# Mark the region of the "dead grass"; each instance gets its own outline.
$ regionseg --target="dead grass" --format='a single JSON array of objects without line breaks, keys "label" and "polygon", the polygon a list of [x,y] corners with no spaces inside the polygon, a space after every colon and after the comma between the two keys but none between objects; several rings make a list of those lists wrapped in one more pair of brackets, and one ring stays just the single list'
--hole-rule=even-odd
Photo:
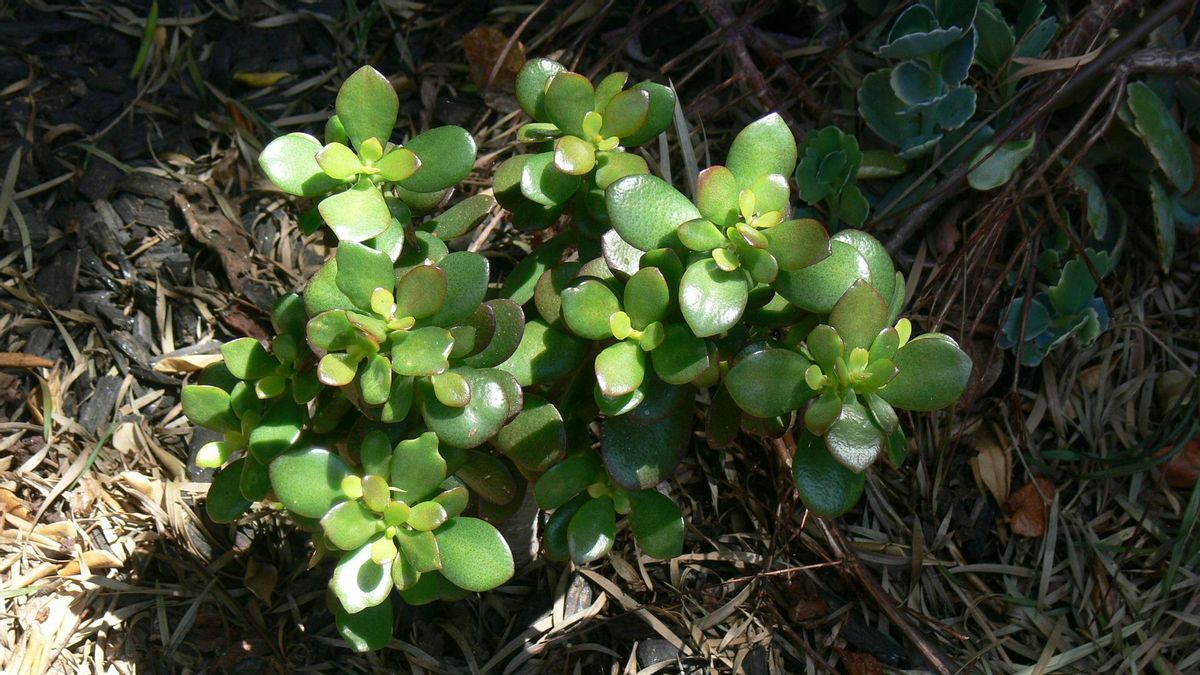
[{"label": "dead grass", "polygon": [[[638,77],[669,76],[679,88],[690,137],[649,149],[648,160],[683,184],[692,156],[702,167],[720,159],[732,131],[778,102],[797,129],[849,119],[839,93],[860,57],[831,23],[813,35],[776,28],[813,14],[786,3],[727,3],[748,20],[699,13],[722,2],[527,4],[483,12],[470,4],[387,1],[349,17],[338,2],[304,6],[247,0],[199,4],[184,18],[164,4],[137,78],[128,79],[147,23],[142,3],[42,4],[0,10],[18,38],[0,50],[0,103],[9,122],[0,133],[0,156],[10,157],[0,193],[0,350],[0,382],[0,667],[7,673],[96,672],[730,673],[867,672],[925,667],[915,649],[837,553],[837,533],[808,516],[789,487],[786,444],[771,449],[745,438],[728,452],[697,448],[670,487],[691,522],[685,555],[666,563],[641,557],[624,535],[609,561],[583,569],[534,561],[501,590],[454,605],[405,609],[392,647],[378,655],[354,655],[339,642],[324,604],[324,570],[308,571],[305,541],[267,512],[235,527],[215,526],[201,514],[205,476],[187,463],[191,430],[178,405],[178,383],[212,358],[218,340],[264,331],[264,303],[311,275],[325,251],[320,241],[300,237],[286,200],[268,189],[253,162],[262,140],[276,131],[308,129],[324,116],[336,82],[365,60],[395,75],[411,130],[447,122],[468,126],[481,142],[478,169],[467,189],[483,187],[491,165],[513,150],[520,117],[509,93],[479,94],[466,75],[459,37],[482,22],[519,37],[529,55],[557,54],[588,72],[628,67]],[[916,318],[963,336],[979,363],[997,363],[966,407],[917,419],[913,458],[901,468],[880,467],[870,475],[864,506],[836,525],[892,606],[931,645],[965,670],[989,673],[1110,672],[1182,673],[1200,670],[1197,512],[1200,492],[1171,489],[1153,467],[1157,450],[1196,433],[1200,395],[1183,404],[1162,406],[1154,387],[1168,369],[1195,376],[1200,356],[1200,264],[1194,240],[1183,244],[1171,277],[1155,273],[1151,244],[1135,232],[1105,292],[1113,301],[1113,327],[1088,349],[1061,348],[1038,369],[1013,370],[1010,357],[991,348],[997,305],[986,304],[1017,248],[1009,238],[979,232],[946,253],[923,238],[903,251]],[[1015,537],[1002,508],[1009,495],[1038,476],[1051,484],[1043,537]],[[472,244],[503,270],[531,241],[498,220]],[[232,73],[276,71],[287,75],[266,87],[246,87]],[[184,218],[181,202],[203,217]],[[960,232],[979,221],[967,212]]]}]

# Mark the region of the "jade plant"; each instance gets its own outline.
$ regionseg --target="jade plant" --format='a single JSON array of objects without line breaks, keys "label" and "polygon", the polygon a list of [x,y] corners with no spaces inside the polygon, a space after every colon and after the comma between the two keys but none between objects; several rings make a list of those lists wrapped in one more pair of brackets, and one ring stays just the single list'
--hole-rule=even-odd
[{"label": "jade plant", "polygon": [[823,204],[829,220],[860,224],[867,207],[855,184],[861,162],[854,138],[829,129],[810,136],[800,154],[792,132],[778,115],[768,115],[736,134],[724,164],[702,171],[691,199],[649,171],[648,162],[630,150],[665,131],[676,107],[668,88],[647,81],[625,89],[626,73],[611,74],[595,86],[551,60],[528,61],[517,80],[517,99],[533,119],[518,136],[538,151],[504,160],[495,168],[493,191],[504,219],[518,229],[574,222],[540,243],[497,284],[487,256],[460,249],[460,241],[497,206],[487,191],[454,202],[453,187],[475,167],[475,143],[463,129],[445,126],[394,144],[397,96],[384,76],[366,67],[343,83],[323,143],[306,134],[289,134],[267,144],[259,163],[280,190],[319,201],[301,217],[308,232],[327,224],[337,247],[301,290],[281,297],[271,317],[276,336],[266,345],[245,337],[225,344],[220,361],[183,390],[183,409],[192,422],[225,434],[199,450],[196,462],[216,470],[205,509],[214,522],[233,522],[261,501],[314,535],[314,564],[332,560],[329,600],[338,631],[356,650],[382,649],[391,638],[396,600],[415,605],[491,590],[515,574],[510,546],[495,527],[529,498],[547,514],[541,547],[548,557],[584,565],[603,559],[627,530],[641,552],[660,559],[678,556],[687,541],[686,511],[672,498],[671,474],[695,442],[695,419],[705,419],[704,437],[711,448],[728,447],[742,431],[752,437],[795,435],[794,483],[812,512],[831,518],[852,508],[862,493],[866,469],[881,455],[900,462],[908,449],[898,410],[931,411],[951,405],[965,389],[971,362],[948,335],[914,335],[911,321],[901,317],[906,285],[878,240],[857,229],[830,233],[817,219],[793,217],[794,175],[803,201]]},{"label": "jade plant", "polygon": [[624,176],[650,172],[645,159],[626,150],[656,138],[672,123],[676,99],[671,89],[648,80],[626,88],[629,73],[615,72],[596,83],[550,59],[530,59],[521,69],[516,80],[516,97],[521,107],[534,121],[519,128],[518,139],[536,152],[511,157],[495,169],[495,192],[502,205],[510,211],[514,224],[528,229],[551,225],[570,203],[575,203],[574,220],[583,231],[597,236],[606,229],[605,191],[612,182]]}]

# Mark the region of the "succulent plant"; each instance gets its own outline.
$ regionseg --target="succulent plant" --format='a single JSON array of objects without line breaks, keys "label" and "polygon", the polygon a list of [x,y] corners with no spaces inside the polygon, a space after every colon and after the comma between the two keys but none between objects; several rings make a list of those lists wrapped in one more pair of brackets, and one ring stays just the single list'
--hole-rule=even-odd
[{"label": "succulent plant", "polygon": [[508,159],[497,168],[495,191],[500,204],[511,212],[515,225],[530,228],[549,226],[565,209],[572,205],[577,224],[586,232],[597,237],[608,227],[603,195],[610,184],[624,176],[649,173],[648,166],[643,158],[624,150],[642,144],[662,133],[671,124],[676,100],[671,89],[646,80],[626,89],[629,73],[612,73],[596,84],[550,59],[528,60],[517,76],[516,95],[521,108],[535,121],[525,125],[517,132],[519,141],[545,150]]},{"label": "succulent plant", "polygon": [[[684,514],[663,486],[692,444],[698,390],[711,388],[707,441],[719,447],[741,428],[757,436],[787,433],[801,408],[793,478],[807,506],[828,517],[850,509],[861,494],[864,470],[883,452],[897,459],[907,450],[896,409],[933,410],[950,405],[964,389],[971,362],[951,338],[937,333],[911,338],[910,322],[899,318],[905,282],[878,241],[857,229],[830,234],[815,218],[790,218],[793,172],[805,201],[823,203],[831,218],[861,223],[867,206],[854,181],[862,163],[854,139],[832,128],[810,135],[799,168],[795,137],[778,115],[765,116],[736,135],[725,163],[702,172],[692,201],[623,150],[665,130],[676,106],[670,89],[648,82],[626,89],[624,72],[595,85],[548,59],[529,61],[517,81],[518,101],[536,121],[521,128],[520,141],[545,145],[541,152],[509,159],[496,168],[494,193],[517,227],[547,226],[569,208],[579,228],[563,230],[537,247],[495,289],[487,256],[450,248],[489,214],[495,202],[484,192],[438,212],[449,191],[474,165],[474,141],[457,127],[435,128],[398,147],[387,140],[396,121],[396,97],[384,77],[367,67],[344,83],[323,144],[291,133],[267,145],[260,163],[277,186],[299,196],[320,197],[314,225],[328,224],[340,243],[300,293],[283,296],[271,316],[276,335],[268,347],[249,337],[223,346],[223,360],[183,390],[183,410],[193,422],[225,434],[199,451],[200,464],[217,469],[206,506],[214,522],[233,522],[257,501],[280,509],[315,538],[316,560],[334,559],[329,598],[339,632],[357,650],[379,649],[392,637],[393,595],[412,605],[493,589],[515,573],[510,547],[493,525],[515,511],[528,491],[549,516],[543,544],[547,556],[586,565],[610,553],[623,515],[643,553],[664,559],[681,554],[686,533]],[[887,157],[876,177],[895,168]]]}]

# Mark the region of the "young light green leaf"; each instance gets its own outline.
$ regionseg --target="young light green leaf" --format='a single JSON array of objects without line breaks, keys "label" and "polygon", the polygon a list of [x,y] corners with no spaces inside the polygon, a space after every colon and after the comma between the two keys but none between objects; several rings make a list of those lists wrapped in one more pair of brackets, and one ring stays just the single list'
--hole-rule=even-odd
[{"label": "young light green leaf", "polygon": [[325,194],[339,185],[341,181],[326,175],[315,159],[322,148],[321,143],[312,135],[300,133],[292,133],[274,139],[263,150],[259,157],[259,166],[273,183],[289,194],[307,197]]},{"label": "young light green leaf", "polygon": [[374,184],[365,178],[359,180],[352,188],[325,198],[317,205],[321,216],[342,242],[359,242],[375,237],[387,229],[391,223],[392,216],[382,194]]}]

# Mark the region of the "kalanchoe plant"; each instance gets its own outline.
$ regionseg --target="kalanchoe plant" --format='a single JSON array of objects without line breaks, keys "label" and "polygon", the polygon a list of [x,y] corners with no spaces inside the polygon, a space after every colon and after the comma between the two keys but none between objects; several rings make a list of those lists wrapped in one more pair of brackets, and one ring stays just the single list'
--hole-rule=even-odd
[{"label": "kalanchoe plant", "polygon": [[613,181],[628,175],[649,173],[648,165],[640,156],[624,151],[655,138],[671,124],[676,99],[671,89],[652,82],[641,82],[627,89],[628,72],[611,73],[594,86],[587,78],[549,59],[537,59],[527,62],[516,78],[516,95],[521,108],[535,120],[518,130],[518,140],[541,151],[509,158],[496,170],[496,196],[518,226],[531,228],[549,226],[567,207],[572,207],[576,222],[585,232],[598,237],[607,227],[607,214],[603,204],[605,190]]},{"label": "kalanchoe plant", "polygon": [[830,226],[842,222],[855,227],[861,226],[868,215],[869,207],[867,200],[856,181],[863,158],[855,137],[831,126],[819,130],[809,131],[799,149],[799,162],[795,174],[799,198],[810,205],[823,204]]},{"label": "kalanchoe plant", "polygon": [[964,84],[978,44],[978,32],[973,28],[979,0],[923,0],[908,7],[895,21],[885,43],[877,52],[882,58],[901,61],[893,67],[871,73],[865,77],[859,92],[859,112],[868,125],[883,139],[899,147],[899,157],[909,159],[926,155],[941,141],[945,133],[961,128],[974,114],[976,106],[976,91]]},{"label": "kalanchoe plant", "polygon": [[[206,508],[215,522],[232,522],[258,501],[278,508],[315,536],[315,561],[333,559],[329,598],[339,632],[358,650],[379,649],[391,639],[394,594],[410,605],[457,598],[500,585],[515,573],[511,549],[492,524],[515,513],[528,491],[549,516],[542,545],[548,557],[588,564],[609,554],[625,520],[643,553],[665,559],[681,553],[686,535],[684,515],[663,486],[692,444],[698,390],[712,387],[706,435],[711,447],[727,446],[739,429],[758,436],[798,434],[793,479],[811,510],[830,517],[852,507],[862,492],[864,470],[885,451],[896,461],[907,451],[896,409],[931,410],[950,405],[964,389],[971,362],[950,338],[936,333],[910,338],[911,324],[899,318],[905,283],[878,241],[857,229],[830,234],[817,219],[790,217],[794,172],[804,201],[821,202],[831,218],[857,224],[867,211],[854,182],[862,163],[854,139],[830,128],[809,136],[799,168],[795,137],[778,115],[765,116],[736,135],[725,164],[702,171],[692,201],[623,149],[647,141],[668,127],[676,104],[669,89],[649,82],[625,89],[626,74],[611,75],[595,86],[551,60],[533,60],[517,78],[517,99],[535,121],[520,130],[521,141],[545,147],[497,166],[494,192],[518,227],[544,227],[569,209],[579,227],[559,232],[520,261],[496,291],[487,257],[451,247],[488,215],[495,203],[485,192],[436,212],[474,163],[475,142],[457,126],[431,130],[398,147],[389,141],[398,108],[395,94],[383,76],[365,67],[344,83],[323,144],[301,133],[274,140],[263,152],[262,168],[286,192],[320,199],[312,222],[329,224],[339,246],[299,294],[287,294],[275,307],[270,348],[248,337],[222,348],[224,359],[183,390],[183,410],[193,422],[225,434],[199,451],[198,463],[217,469]],[[867,170],[875,178],[896,168],[893,156]]]}]

